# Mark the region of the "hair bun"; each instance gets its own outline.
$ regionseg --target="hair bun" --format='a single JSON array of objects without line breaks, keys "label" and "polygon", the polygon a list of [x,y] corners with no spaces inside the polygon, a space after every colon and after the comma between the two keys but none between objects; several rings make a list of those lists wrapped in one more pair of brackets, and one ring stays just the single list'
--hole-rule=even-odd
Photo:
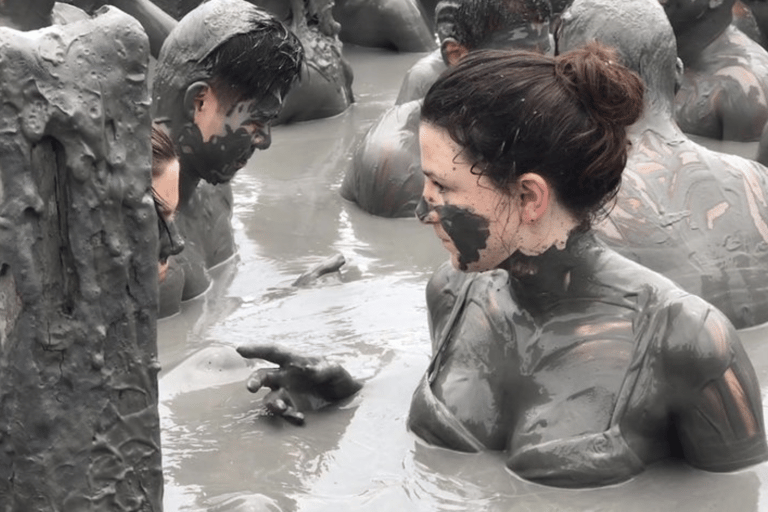
[{"label": "hair bun", "polygon": [[639,76],[621,64],[617,53],[614,49],[598,43],[592,42],[580,48],[566,52],[556,57],[554,71],[557,78],[584,106],[586,110],[597,123],[628,126],[636,122],[642,111],[644,86]]}]

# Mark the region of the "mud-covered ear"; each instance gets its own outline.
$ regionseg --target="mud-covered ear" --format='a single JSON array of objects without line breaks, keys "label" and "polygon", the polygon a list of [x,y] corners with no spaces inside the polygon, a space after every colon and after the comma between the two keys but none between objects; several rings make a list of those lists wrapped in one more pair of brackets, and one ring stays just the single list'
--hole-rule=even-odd
[{"label": "mud-covered ear", "polygon": [[469,51],[465,46],[458,42],[454,38],[448,37],[441,42],[441,52],[443,59],[447,66],[451,67],[456,65]]},{"label": "mud-covered ear", "polygon": [[534,223],[543,217],[550,205],[551,195],[551,191],[548,183],[541,175],[530,172],[520,176],[517,182],[517,188],[516,193],[520,195],[521,216],[524,223]]},{"label": "mud-covered ear", "polygon": [[684,70],[684,66],[683,62],[680,57],[676,57],[675,81],[675,87],[674,91],[676,95],[679,90],[682,86],[683,82]]},{"label": "mud-covered ear", "polygon": [[194,120],[196,111],[198,111],[202,106],[204,97],[206,93],[210,88],[209,84],[204,81],[197,81],[187,87],[184,98],[184,108],[185,116],[190,120]]}]

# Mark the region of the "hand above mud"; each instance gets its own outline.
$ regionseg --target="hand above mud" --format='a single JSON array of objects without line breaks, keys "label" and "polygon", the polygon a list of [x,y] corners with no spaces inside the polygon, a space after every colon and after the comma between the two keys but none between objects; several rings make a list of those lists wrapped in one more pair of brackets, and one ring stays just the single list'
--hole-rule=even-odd
[{"label": "hand above mud", "polygon": [[251,375],[247,383],[248,390],[255,393],[264,386],[272,389],[263,399],[268,411],[298,425],[304,424],[304,412],[318,409],[346,398],[357,392],[362,386],[361,382],[355,379],[339,364],[332,363],[322,357],[301,356],[276,345],[250,344],[237,347],[238,353],[245,358],[266,360],[280,366],[276,368],[260,368]]}]

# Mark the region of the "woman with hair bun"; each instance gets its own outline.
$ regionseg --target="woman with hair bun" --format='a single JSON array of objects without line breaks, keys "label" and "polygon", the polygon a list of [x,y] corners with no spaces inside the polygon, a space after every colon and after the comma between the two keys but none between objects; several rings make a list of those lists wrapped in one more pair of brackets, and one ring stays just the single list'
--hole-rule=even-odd
[{"label": "woman with hair bun", "polygon": [[683,291],[670,280],[619,255],[596,239],[590,226],[607,208],[619,187],[627,156],[626,128],[642,114],[643,85],[638,76],[621,65],[615,52],[596,43],[555,57],[520,51],[473,52],[431,86],[422,108],[420,140],[425,186],[416,216],[434,229],[452,260],[435,271],[426,290],[434,356],[413,397],[408,428],[428,443],[460,451],[505,450],[507,466],[519,476],[544,484],[568,487],[600,486],[626,480],[661,458],[681,457],[694,467],[712,471],[730,471],[765,460],[768,455],[759,387],[755,372],[730,321],[710,304]]}]

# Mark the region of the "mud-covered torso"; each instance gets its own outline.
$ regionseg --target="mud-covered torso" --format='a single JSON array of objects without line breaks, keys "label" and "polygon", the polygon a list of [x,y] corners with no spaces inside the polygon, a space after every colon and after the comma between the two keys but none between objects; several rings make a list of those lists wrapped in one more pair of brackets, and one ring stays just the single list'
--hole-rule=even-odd
[{"label": "mud-covered torso", "polygon": [[691,333],[685,357],[695,364],[700,354],[696,332],[711,306],[677,288],[672,282],[590,241],[589,265],[569,271],[567,289],[561,293],[526,291],[504,270],[465,275],[445,266],[436,272],[427,291],[436,356],[412,402],[409,428],[431,443],[471,452],[472,443],[455,443],[445,427],[445,417],[461,425],[452,430],[467,430],[461,435],[476,440],[476,447],[507,451],[509,467],[526,478],[555,480],[557,486],[571,478],[585,485],[604,484],[636,474],[645,464],[669,454],[671,406],[681,398],[675,375],[669,375],[665,352],[671,339],[685,342],[686,334],[670,332],[682,310],[693,320],[680,324]]}]

